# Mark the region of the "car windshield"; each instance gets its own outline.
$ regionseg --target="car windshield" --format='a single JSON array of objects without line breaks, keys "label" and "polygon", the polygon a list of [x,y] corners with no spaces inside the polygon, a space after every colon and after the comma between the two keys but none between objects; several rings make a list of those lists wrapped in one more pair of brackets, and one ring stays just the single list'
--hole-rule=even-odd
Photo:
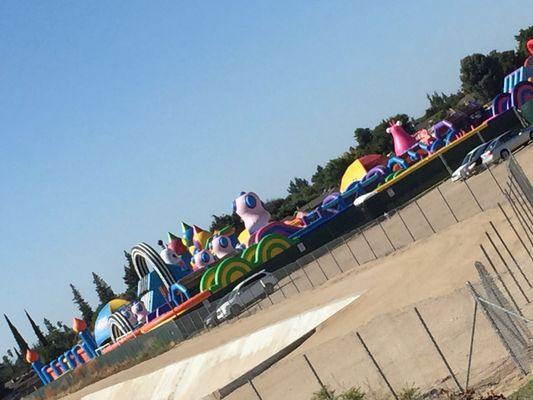
[{"label": "car windshield", "polygon": [[478,147],[474,152],[471,158],[473,160],[477,159],[482,153],[486,151],[486,150],[490,144],[491,143],[487,143],[483,145]]},{"label": "car windshield", "polygon": [[255,275],[242,282],[233,289],[233,292],[237,292],[251,285],[256,282],[265,277],[265,273],[259,273]]},{"label": "car windshield", "polygon": [[463,160],[461,165],[465,165],[465,164],[469,163],[472,158],[473,154],[474,154],[475,150],[472,151],[467,154]]}]

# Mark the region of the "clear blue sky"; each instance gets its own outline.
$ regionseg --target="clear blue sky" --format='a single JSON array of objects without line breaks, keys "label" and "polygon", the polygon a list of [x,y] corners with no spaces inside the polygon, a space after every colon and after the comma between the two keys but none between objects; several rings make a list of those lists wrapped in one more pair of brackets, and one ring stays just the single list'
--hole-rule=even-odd
[{"label": "clear blue sky", "polygon": [[[391,114],[402,112],[418,117],[427,106],[425,94],[434,90],[448,92],[459,89],[459,60],[468,53],[515,48],[513,34],[533,21],[531,1],[269,1],[158,2],[157,7],[152,2],[29,2],[16,0],[0,2],[0,213],[1,311],[7,313],[30,342],[36,341],[22,311],[25,307],[39,323],[44,317],[69,323],[76,313],[68,283],[73,282],[92,305],[97,306],[90,271],[100,273],[118,293],[122,290],[123,250],[143,240],[153,245],[169,231],[178,232],[178,220],[207,226],[213,214],[230,213],[232,200],[242,190],[254,190],[266,199],[285,194],[289,180],[295,176],[309,177],[317,167],[354,144],[351,132],[358,127],[370,127]],[[5,323],[0,320],[0,352],[15,345]]]}]

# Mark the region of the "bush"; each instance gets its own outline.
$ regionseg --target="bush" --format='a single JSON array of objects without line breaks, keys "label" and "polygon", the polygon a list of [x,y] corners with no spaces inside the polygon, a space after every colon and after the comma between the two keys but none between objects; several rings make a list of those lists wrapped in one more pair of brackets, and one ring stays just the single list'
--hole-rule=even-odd
[{"label": "bush", "polygon": [[413,385],[414,386],[407,386],[401,389],[401,390],[398,394],[399,399],[402,400],[422,400],[423,396],[419,388]]},{"label": "bush", "polygon": [[339,395],[335,395],[335,390],[331,389],[327,384],[326,386],[317,392],[314,393],[311,400],[365,400],[365,392],[359,388],[353,387],[343,392]]},{"label": "bush", "polygon": [[365,392],[361,391],[361,389],[357,387],[358,388],[351,388],[342,393],[339,397],[338,395],[338,400],[361,400],[365,399]]}]

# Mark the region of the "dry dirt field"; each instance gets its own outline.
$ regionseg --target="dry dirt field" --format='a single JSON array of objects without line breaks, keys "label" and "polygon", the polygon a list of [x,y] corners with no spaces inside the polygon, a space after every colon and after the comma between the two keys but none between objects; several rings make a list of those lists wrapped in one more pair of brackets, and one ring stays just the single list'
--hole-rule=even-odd
[{"label": "dry dirt field", "polygon": [[[456,216],[451,213],[436,189],[419,198],[419,205],[426,213],[429,224],[412,204],[400,212],[410,231],[393,216],[381,224],[390,236],[390,242],[384,239],[383,231],[379,225],[366,231],[366,237],[378,258],[374,260],[372,252],[362,236],[357,235],[347,239],[351,253],[344,244],[332,249],[332,253],[344,272],[340,272],[331,255],[327,253],[317,260],[330,280],[326,280],[313,261],[305,268],[315,285],[298,293],[294,290],[272,305],[247,317],[224,325],[182,343],[166,353],[95,383],[64,398],[74,400],[107,387],[151,372],[182,359],[218,346],[234,338],[246,335],[270,324],[354,293],[363,293],[359,299],[322,324],[307,341],[292,353],[252,380],[263,400],[308,400],[319,386],[302,355],[306,354],[323,381],[337,389],[359,386],[377,393],[386,393],[383,381],[354,335],[354,331],[359,331],[393,386],[398,389],[413,383],[423,388],[438,387],[454,388],[453,382],[413,311],[415,306],[420,310],[460,382],[465,383],[473,305],[473,300],[465,285],[467,281],[478,282],[479,278],[473,266],[475,260],[484,260],[478,245],[486,242],[485,231],[489,230],[489,220],[494,222],[528,276],[533,281],[532,264],[497,206],[504,199],[489,173],[485,172],[467,181],[478,202],[463,183],[444,183],[439,188]],[[484,316],[479,313],[474,346],[471,383],[478,386],[506,391],[513,390],[522,379]],[[529,177],[533,179],[533,151],[531,146],[515,155]],[[251,387],[246,384],[226,397],[231,400],[258,399]],[[493,171],[501,185],[505,183],[506,169],[501,164]],[[533,311],[509,284],[526,315],[533,316]],[[305,289],[307,277],[295,275],[296,284]],[[512,215],[510,206],[505,204],[506,213]],[[527,293],[533,299],[533,289],[527,289]],[[206,375],[198,379],[210,379]]]}]

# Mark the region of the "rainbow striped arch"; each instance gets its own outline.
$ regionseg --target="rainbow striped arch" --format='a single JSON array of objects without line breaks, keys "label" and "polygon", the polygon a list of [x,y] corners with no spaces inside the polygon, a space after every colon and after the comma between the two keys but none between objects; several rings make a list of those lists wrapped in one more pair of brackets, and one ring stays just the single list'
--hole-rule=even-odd
[{"label": "rainbow striped arch", "polygon": [[247,248],[242,252],[241,257],[242,258],[248,261],[255,266],[257,266],[256,261],[256,256],[257,244],[253,244]]},{"label": "rainbow striped arch", "polygon": [[493,116],[495,116],[509,109],[509,108],[511,104],[511,94],[509,93],[501,93],[496,96],[495,97],[492,102],[492,110]]},{"label": "rainbow striped arch", "polygon": [[256,256],[255,260],[256,264],[264,263],[269,260],[278,255],[296,243],[289,238],[278,234],[269,234],[262,238],[257,245]]},{"label": "rainbow striped arch", "polygon": [[521,108],[524,104],[533,99],[533,83],[526,81],[524,81],[517,84],[513,89],[511,98],[512,102],[512,106],[517,108]]},{"label": "rainbow striped arch", "polygon": [[235,257],[224,260],[216,268],[215,279],[215,283],[216,287],[220,289],[224,287],[237,280],[253,269],[253,265],[247,260]]},{"label": "rainbow striped arch", "polygon": [[204,273],[201,278],[199,287],[200,291],[201,292],[209,290],[213,292],[219,289],[215,286],[216,265],[215,267],[208,267],[208,268]]}]

